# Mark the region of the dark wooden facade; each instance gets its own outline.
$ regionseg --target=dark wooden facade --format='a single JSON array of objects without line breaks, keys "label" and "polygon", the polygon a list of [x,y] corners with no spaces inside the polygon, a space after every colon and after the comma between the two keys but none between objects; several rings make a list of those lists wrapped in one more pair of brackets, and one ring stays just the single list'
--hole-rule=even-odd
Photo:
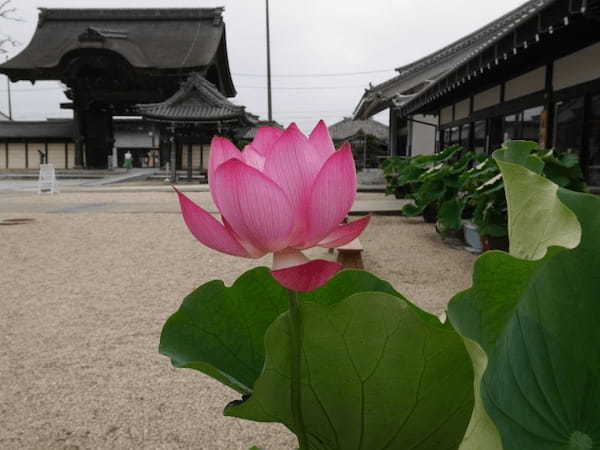
[{"label": "dark wooden facade", "polygon": [[0,71],[14,80],[59,80],[67,86],[66,93],[71,102],[62,106],[73,110],[76,124],[73,138],[77,147],[75,165],[93,168],[105,168],[114,143],[112,117],[116,115],[130,115],[140,103],[161,102],[173,95],[179,88],[180,83],[192,73],[198,73],[210,80],[225,96],[234,96],[235,92],[229,70],[221,8],[201,9],[41,9],[37,30],[28,46],[19,54],[0,66]]}]

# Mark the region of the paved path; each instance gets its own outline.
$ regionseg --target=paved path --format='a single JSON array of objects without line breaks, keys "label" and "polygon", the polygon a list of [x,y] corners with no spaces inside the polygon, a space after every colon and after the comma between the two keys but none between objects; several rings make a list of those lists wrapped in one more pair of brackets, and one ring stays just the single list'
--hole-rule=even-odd
[{"label": "paved path", "polygon": [[80,185],[85,186],[103,186],[113,184],[133,181],[138,180],[143,180],[158,172],[158,169],[146,168],[139,168],[137,169],[132,169],[128,172],[93,180],[86,181]]},{"label": "paved path", "polygon": [[[146,190],[139,190],[134,193],[113,188],[104,188],[91,191],[79,189],[75,192],[65,192],[55,195],[44,194],[39,196],[36,192],[10,191],[0,192],[0,215],[24,215],[41,213],[62,214],[90,213],[123,214],[180,214],[179,206],[173,191],[170,187],[166,187],[164,191]],[[372,214],[391,215],[399,215],[406,201],[398,200],[380,193],[359,193],[350,214],[359,215]],[[218,215],[218,211],[206,186],[191,186],[181,185],[181,190],[188,193],[190,197],[208,211]]]}]

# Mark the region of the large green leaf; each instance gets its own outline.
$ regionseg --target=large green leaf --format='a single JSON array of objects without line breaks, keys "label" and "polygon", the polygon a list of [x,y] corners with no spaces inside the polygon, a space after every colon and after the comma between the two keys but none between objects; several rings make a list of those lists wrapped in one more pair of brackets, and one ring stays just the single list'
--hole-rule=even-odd
[{"label": "large green leaf", "polygon": [[[579,247],[546,258],[531,279],[489,359],[489,366],[483,378],[482,393],[488,412],[498,427],[506,450],[600,449],[600,319],[600,199],[589,195],[560,190],[559,197],[576,215],[582,226],[582,238]],[[519,261],[523,266],[529,262]]]},{"label": "large green leaf", "polygon": [[[231,287],[226,287],[222,281],[212,281],[202,286],[185,298],[179,310],[168,319],[162,331],[159,352],[171,358],[173,365],[180,368],[189,368],[201,371],[243,394],[249,394],[264,366],[264,334],[271,323],[288,308],[288,293],[271,276],[269,269],[263,267],[251,270],[239,277]],[[347,270],[339,273],[324,286],[310,293],[300,293],[300,301],[308,300],[325,304],[334,304],[357,292],[380,291],[399,296],[389,284],[364,271]]]},{"label": "large green leaf", "polygon": [[[382,293],[364,293],[354,295],[340,303],[330,306],[306,302],[301,307],[304,358],[301,364],[302,400],[302,413],[312,449],[456,449],[464,434],[473,405],[472,374],[470,362],[461,339],[448,323],[443,324],[435,317],[418,310],[401,298]],[[244,401],[232,404],[225,410],[227,415],[258,421],[281,422],[293,431],[297,429],[290,407],[290,336],[288,315],[284,314],[273,323],[266,334],[267,359],[264,372],[256,382],[254,394]]]},{"label": "large green leaf", "polygon": [[502,332],[513,313],[523,292],[526,288],[532,275],[539,267],[541,263],[537,261],[530,262],[517,260],[502,252],[486,252],[476,261],[473,276],[474,287],[452,298],[448,308],[448,317],[456,329],[465,339],[465,343],[472,360],[475,376],[475,387],[476,399],[472,417],[461,450],[502,450],[499,434],[487,414],[480,396],[480,384],[488,363],[488,354],[492,352]]},{"label": "large green leaf", "polygon": [[531,150],[531,146],[523,145],[513,145],[509,147],[511,151],[501,150],[494,153],[494,157],[501,168],[506,187],[506,194],[509,210],[508,214],[510,249],[512,255],[525,259],[538,259],[544,256],[547,248],[551,246],[560,246],[572,248],[578,244],[581,233],[579,224],[574,214],[557,197],[558,186],[545,178],[530,170],[522,164],[535,165],[527,162]]},{"label": "large green leaf", "polygon": [[[500,449],[497,429],[501,436],[503,448],[509,450],[600,449],[600,333],[597,323],[600,318],[600,278],[599,274],[600,260],[600,199],[589,195],[574,193],[561,189],[520,165],[496,156],[501,166],[508,189],[514,194],[509,200],[512,214],[517,209],[519,215],[536,215],[537,220],[520,219],[511,221],[512,237],[520,242],[520,246],[510,248],[519,256],[544,259],[526,260],[498,252],[485,253],[476,263],[473,288],[455,297],[449,305],[449,319],[465,338],[475,366],[476,388],[480,388],[482,398],[477,398],[472,419],[462,449]],[[559,243],[567,244],[574,249],[550,247]],[[496,424],[497,430],[491,425],[490,416]],[[564,228],[555,225],[562,220]]]}]

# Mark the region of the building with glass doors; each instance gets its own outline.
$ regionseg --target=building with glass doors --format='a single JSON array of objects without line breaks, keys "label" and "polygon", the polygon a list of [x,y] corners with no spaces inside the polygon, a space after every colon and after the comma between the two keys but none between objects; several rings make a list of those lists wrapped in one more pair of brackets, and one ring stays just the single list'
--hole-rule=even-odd
[{"label": "building with glass doors", "polygon": [[[394,154],[403,155],[432,152],[453,144],[460,144],[465,147],[490,152],[509,139],[524,139],[538,141],[542,146],[569,149],[578,153],[588,184],[600,186],[600,0],[532,0],[460,40],[410,65],[400,68],[396,77],[366,91],[355,112],[358,117],[365,117],[390,108],[390,138]],[[415,139],[415,126],[425,127],[423,117],[434,124],[428,128],[436,141]]]}]

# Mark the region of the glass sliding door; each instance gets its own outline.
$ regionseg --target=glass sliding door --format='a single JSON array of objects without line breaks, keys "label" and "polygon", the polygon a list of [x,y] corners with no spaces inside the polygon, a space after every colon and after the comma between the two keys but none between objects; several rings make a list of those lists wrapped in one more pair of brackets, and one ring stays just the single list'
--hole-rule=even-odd
[{"label": "glass sliding door", "polygon": [[586,174],[587,183],[594,186],[600,186],[600,94],[590,97],[588,120],[586,122],[586,126],[585,133],[587,160],[584,165],[584,171]]}]

